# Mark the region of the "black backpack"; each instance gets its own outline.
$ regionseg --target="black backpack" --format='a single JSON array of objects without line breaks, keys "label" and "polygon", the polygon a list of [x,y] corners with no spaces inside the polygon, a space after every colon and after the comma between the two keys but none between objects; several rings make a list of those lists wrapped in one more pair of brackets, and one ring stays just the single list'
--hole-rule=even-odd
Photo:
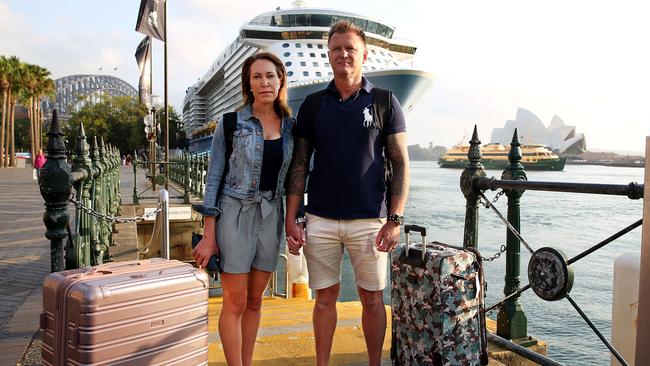
[{"label": "black backpack", "polygon": [[222,123],[223,123],[225,143],[225,162],[224,169],[219,185],[217,192],[217,197],[220,197],[225,181],[227,175],[229,171],[229,159],[233,151],[234,133],[236,129],[237,125],[237,112],[230,112],[224,114]]},{"label": "black backpack", "polygon": [[[392,165],[386,153],[387,134],[384,127],[385,123],[389,119],[392,108],[392,92],[386,89],[374,87],[374,95],[373,114],[376,124],[380,131],[384,148],[383,154],[384,156],[384,178],[386,186],[386,204],[387,212],[390,213],[390,206],[391,192],[390,190],[393,173]],[[308,113],[307,117],[309,121],[314,121],[316,114],[320,108],[322,98],[328,89],[323,89],[306,97],[304,101],[301,110]]]}]

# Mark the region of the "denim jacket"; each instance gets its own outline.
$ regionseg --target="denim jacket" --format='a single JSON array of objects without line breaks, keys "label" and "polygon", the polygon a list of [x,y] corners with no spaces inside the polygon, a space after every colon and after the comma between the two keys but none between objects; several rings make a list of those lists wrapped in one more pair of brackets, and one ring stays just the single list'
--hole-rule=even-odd
[{"label": "denim jacket", "polygon": [[[252,115],[252,106],[246,105],[243,109],[237,112],[237,126],[234,132],[233,141],[233,151],[229,161],[229,170],[225,180],[222,193],[235,198],[250,200],[261,200],[259,188],[262,167],[264,142],[263,129],[261,122]],[[225,142],[223,124],[219,121],[212,140],[211,153],[205,188],[204,201],[205,215],[216,216],[219,211],[218,204],[217,189],[224,171],[225,161]],[[274,198],[281,197],[284,193],[284,184],[287,171],[291,161],[293,149],[293,141],[292,128],[295,122],[294,118],[283,118],[281,122],[281,132],[283,155],[283,162],[278,175],[277,186]]]}]

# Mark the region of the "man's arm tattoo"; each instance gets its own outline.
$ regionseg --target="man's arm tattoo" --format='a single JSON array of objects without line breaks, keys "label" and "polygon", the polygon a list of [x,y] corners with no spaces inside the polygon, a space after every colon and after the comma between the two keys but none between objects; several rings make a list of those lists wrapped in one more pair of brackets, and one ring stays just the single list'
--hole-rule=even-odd
[{"label": "man's arm tattoo", "polygon": [[313,148],[309,140],[298,136],[295,140],[293,154],[291,163],[287,177],[287,194],[292,195],[303,196],[305,189],[305,182],[309,169],[309,165],[313,149]]},{"label": "man's arm tattoo", "polygon": [[392,134],[387,136],[386,144],[386,151],[392,166],[393,175],[391,181],[391,195],[399,197],[401,199],[405,200],[408,193],[409,183],[409,169],[408,152],[406,146],[406,133],[399,133],[397,134]]}]

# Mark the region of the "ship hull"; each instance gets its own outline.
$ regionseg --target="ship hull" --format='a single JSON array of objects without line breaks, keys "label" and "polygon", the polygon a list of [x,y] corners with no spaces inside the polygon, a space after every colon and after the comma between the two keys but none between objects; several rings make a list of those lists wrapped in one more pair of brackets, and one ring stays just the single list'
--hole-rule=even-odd
[{"label": "ship hull", "polygon": [[[564,170],[566,159],[564,158],[557,159],[549,159],[532,162],[521,162],[525,170],[548,171],[560,171]],[[499,160],[494,160],[482,159],[481,163],[486,170],[502,170],[509,165],[509,161]],[[451,161],[447,160],[439,160],[438,165],[442,168],[447,168],[464,169],[468,163],[468,160],[455,160]]]},{"label": "ship hull", "polygon": [[[433,76],[428,72],[417,70],[410,70],[397,69],[393,70],[380,70],[363,73],[367,79],[376,86],[382,88],[391,90],[399,101],[405,113],[410,112],[413,107],[421,97],[429,88],[433,82]],[[326,88],[330,80],[323,79],[310,82],[300,83],[296,85],[290,85],[288,89],[288,103],[296,117],[300,106],[306,97],[310,94]],[[205,136],[196,138],[190,140],[189,151],[191,153],[205,154],[210,150],[211,144],[211,136]]]}]

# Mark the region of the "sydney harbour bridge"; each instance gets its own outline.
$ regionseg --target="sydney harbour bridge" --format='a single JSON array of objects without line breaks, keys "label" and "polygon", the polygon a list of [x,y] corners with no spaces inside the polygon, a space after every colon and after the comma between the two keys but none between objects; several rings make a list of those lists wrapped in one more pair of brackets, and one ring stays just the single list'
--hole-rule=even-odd
[{"label": "sydney harbour bridge", "polygon": [[126,95],[135,97],[139,96],[137,90],[132,86],[123,80],[113,76],[105,75],[73,75],[64,77],[55,80],[55,86],[56,94],[55,101],[48,100],[44,104],[44,110],[47,120],[53,109],[57,109],[57,113],[60,118],[65,120],[69,118],[72,113],[78,111],[87,103],[95,103],[100,102],[107,96],[122,96]]}]

